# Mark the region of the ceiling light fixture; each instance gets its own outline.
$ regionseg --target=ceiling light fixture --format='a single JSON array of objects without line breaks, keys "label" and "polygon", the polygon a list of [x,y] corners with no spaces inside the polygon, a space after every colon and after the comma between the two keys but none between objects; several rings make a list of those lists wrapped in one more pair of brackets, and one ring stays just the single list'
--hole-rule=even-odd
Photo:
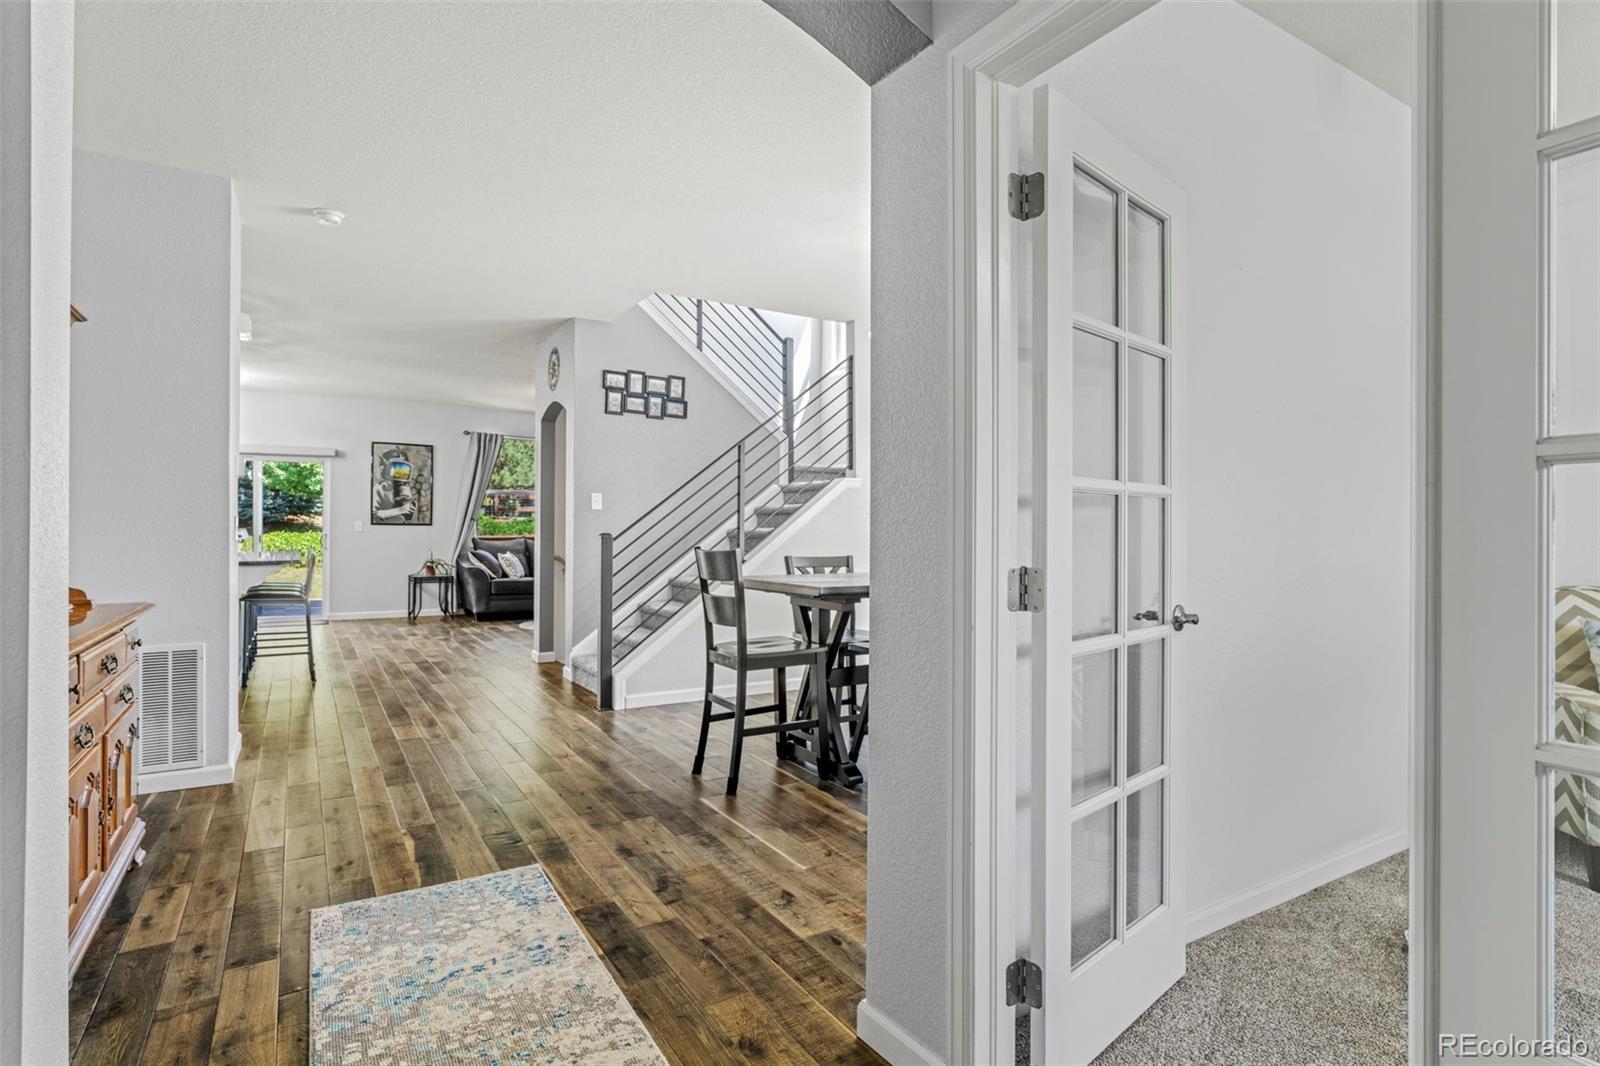
[{"label": "ceiling light fixture", "polygon": [[248,342],[252,340],[253,332],[253,324],[250,315],[246,313],[240,313],[238,317],[238,339],[242,342]]},{"label": "ceiling light fixture", "polygon": [[320,225],[331,228],[336,228],[341,225],[345,217],[344,213],[333,209],[320,207],[311,209],[311,213]]}]

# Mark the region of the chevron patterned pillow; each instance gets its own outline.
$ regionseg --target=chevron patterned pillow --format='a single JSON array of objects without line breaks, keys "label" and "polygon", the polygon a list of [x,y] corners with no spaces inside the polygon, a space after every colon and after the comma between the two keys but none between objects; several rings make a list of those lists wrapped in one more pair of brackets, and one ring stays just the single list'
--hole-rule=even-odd
[{"label": "chevron patterned pillow", "polygon": [[1594,691],[1600,691],[1600,670],[1595,667],[1592,657],[1593,646],[1585,634],[1584,627],[1586,623],[1600,622],[1600,587],[1569,585],[1555,588],[1555,615],[1554,652],[1556,681]]},{"label": "chevron patterned pillow", "polygon": [[1582,629],[1588,648],[1590,660],[1596,675],[1596,690],[1600,690],[1600,620],[1590,620],[1582,622]]}]

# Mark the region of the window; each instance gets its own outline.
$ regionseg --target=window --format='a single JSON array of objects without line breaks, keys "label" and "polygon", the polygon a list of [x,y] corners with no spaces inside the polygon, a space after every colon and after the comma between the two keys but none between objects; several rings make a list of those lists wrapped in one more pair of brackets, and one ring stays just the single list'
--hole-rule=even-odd
[{"label": "window", "polygon": [[509,437],[503,440],[477,520],[477,533],[484,536],[534,536],[535,530],[537,465],[534,439]]}]

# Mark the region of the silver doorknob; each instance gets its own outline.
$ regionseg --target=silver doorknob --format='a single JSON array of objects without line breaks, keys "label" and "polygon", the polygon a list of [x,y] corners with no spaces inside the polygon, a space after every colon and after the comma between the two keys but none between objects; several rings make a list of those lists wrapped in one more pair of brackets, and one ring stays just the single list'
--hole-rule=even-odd
[{"label": "silver doorknob", "polygon": [[1180,631],[1188,625],[1199,625],[1200,619],[1198,614],[1185,612],[1184,607],[1180,604],[1174,607],[1172,618],[1172,626],[1175,631]]}]

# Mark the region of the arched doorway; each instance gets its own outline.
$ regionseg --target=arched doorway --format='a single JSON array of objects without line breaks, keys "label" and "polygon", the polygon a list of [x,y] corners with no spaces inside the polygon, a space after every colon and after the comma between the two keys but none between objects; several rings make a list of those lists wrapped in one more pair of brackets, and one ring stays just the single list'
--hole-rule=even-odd
[{"label": "arched doorway", "polygon": [[545,410],[541,420],[538,453],[538,520],[536,526],[536,542],[538,562],[537,623],[537,650],[540,661],[568,662],[570,649],[568,626],[569,609],[566,565],[568,516],[568,421],[564,405],[553,401]]}]

